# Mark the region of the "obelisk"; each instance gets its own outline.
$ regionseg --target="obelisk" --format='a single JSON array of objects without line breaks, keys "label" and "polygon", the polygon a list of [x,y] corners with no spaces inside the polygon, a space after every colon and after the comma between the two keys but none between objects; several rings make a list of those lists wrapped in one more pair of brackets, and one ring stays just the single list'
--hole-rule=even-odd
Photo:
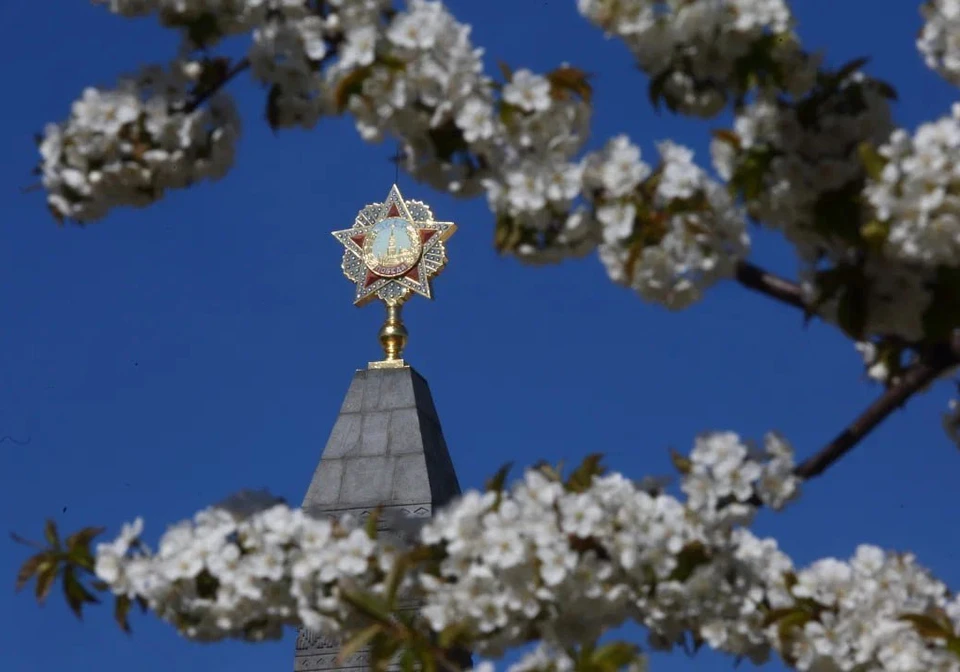
[{"label": "obelisk", "polygon": [[[379,298],[386,305],[387,317],[379,335],[385,357],[356,372],[302,504],[307,514],[336,517],[349,513],[362,519],[382,506],[381,534],[398,534],[397,521],[429,518],[434,510],[461,492],[430,391],[425,380],[401,358],[408,334],[401,319],[401,307],[414,293],[432,299],[431,280],[446,264],[445,242],[457,228],[452,222],[436,222],[428,206],[418,201],[405,201],[394,184],[385,202],[368,205],[360,211],[352,228],[332,233],[345,249],[341,268],[355,287],[354,303],[359,306]],[[338,642],[301,630],[297,637],[294,672],[369,669],[369,653],[364,650],[338,662]]]}]

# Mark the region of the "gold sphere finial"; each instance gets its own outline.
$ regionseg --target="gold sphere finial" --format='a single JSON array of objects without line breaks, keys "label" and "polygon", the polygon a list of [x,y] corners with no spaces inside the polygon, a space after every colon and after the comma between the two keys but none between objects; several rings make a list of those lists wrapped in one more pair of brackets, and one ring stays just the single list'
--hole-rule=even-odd
[{"label": "gold sphere finial", "polygon": [[397,187],[393,185],[385,202],[368,205],[360,211],[352,228],[332,233],[345,249],[342,265],[343,273],[356,287],[354,303],[359,306],[378,298],[386,304],[387,317],[378,335],[386,357],[383,361],[369,363],[370,368],[392,368],[406,366],[401,356],[408,339],[408,333],[401,319],[402,304],[413,294],[419,294],[429,299],[433,299],[430,281],[441,271],[447,262],[445,242],[457,229],[453,222],[436,222],[427,204],[417,201],[404,201]]},{"label": "gold sphere finial", "polygon": [[380,362],[374,362],[370,364],[370,368],[390,368],[406,366],[401,356],[408,339],[408,332],[402,320],[401,315],[402,304],[396,303],[386,303],[387,317],[379,332],[379,339],[385,354],[385,359]]}]

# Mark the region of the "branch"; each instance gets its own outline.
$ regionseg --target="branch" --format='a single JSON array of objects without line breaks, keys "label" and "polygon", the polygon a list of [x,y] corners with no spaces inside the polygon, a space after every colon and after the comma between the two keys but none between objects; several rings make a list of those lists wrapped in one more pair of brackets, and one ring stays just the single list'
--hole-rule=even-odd
[{"label": "branch", "polygon": [[236,76],[250,67],[250,63],[249,58],[245,57],[226,70],[222,76],[206,87],[193,92],[193,99],[188,102],[183,111],[186,113],[192,112],[205,102]]},{"label": "branch", "polygon": [[895,410],[903,406],[913,395],[926,387],[949,369],[960,364],[960,347],[955,343],[951,345],[944,344],[931,350],[928,357],[907,369],[898,382],[889,388],[849,425],[829,443],[815,454],[797,466],[794,473],[803,479],[807,479],[820,475],[834,463],[844,456]]},{"label": "branch", "polygon": [[735,277],[738,282],[745,287],[763,294],[784,303],[806,311],[807,307],[802,297],[801,289],[797,284],[766,271],[746,261],[736,262]]}]

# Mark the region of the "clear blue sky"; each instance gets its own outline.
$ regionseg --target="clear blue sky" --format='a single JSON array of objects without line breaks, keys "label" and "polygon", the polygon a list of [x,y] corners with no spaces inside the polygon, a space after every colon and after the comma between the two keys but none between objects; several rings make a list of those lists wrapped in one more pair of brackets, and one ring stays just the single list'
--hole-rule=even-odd
[{"label": "clear blue sky", "polygon": [[[247,121],[236,167],[225,180],[174,194],[150,209],[119,211],[88,229],[55,227],[39,193],[20,195],[37,157],[31,137],[47,121],[62,119],[86,84],[111,84],[118,73],[173,55],[174,39],[149,21],[127,21],[82,1],[49,3],[0,0],[5,93],[0,153],[0,435],[31,439],[28,447],[0,443],[0,530],[37,536],[46,516],[68,529],[103,523],[113,534],[122,522],[142,514],[153,542],[165,526],[243,487],[265,487],[295,502],[301,500],[354,371],[378,355],[379,307],[356,309],[339,268],[341,252],[329,231],[348,227],[363,204],[384,199],[393,180],[389,146],[364,145],[348,120],[325,121],[313,131],[272,134],[261,120],[265,95],[246,78],[232,86]],[[504,462],[575,461],[592,451],[606,452],[611,466],[633,477],[669,473],[668,446],[687,450],[699,430],[730,429],[756,438],[771,428],[786,433],[802,457],[817,449],[879,392],[863,381],[861,363],[851,344],[828,326],[802,327],[798,314],[728,282],[691,310],[672,315],[609,283],[597,258],[534,269],[494,255],[491,216],[483,201],[458,202],[399,178],[403,195],[424,200],[461,227],[449,244],[451,264],[436,284],[436,302],[414,300],[405,312],[412,339],[406,357],[429,380],[463,487],[477,487]],[[761,515],[759,532],[775,535],[800,564],[829,554],[846,557],[863,541],[911,551],[954,586],[960,585],[954,518],[960,455],[939,428],[950,386],[944,384],[910,404],[825,476],[809,484],[804,497],[786,513]],[[39,609],[29,595],[13,596],[13,577],[26,552],[3,537],[0,547],[0,665],[4,671],[255,671],[292,669],[293,638],[267,645],[202,646],[184,641],[168,626],[137,616],[132,639],[115,629],[109,608],[95,609],[79,624],[59,598]],[[653,114],[646,100],[646,85],[621,43],[609,42],[577,15],[573,0],[457,0],[449,3],[490,59],[546,70],[566,60],[597,74],[594,148],[613,133],[629,132],[651,157],[655,141],[672,136],[695,147],[705,164],[709,124]],[[806,0],[796,3],[805,43],[825,47],[833,64],[867,53],[877,54],[869,71],[894,83],[902,94],[897,117],[907,127],[945,113],[956,94],[925,68],[912,44],[920,22],[916,2]],[[757,241],[754,260],[791,276],[796,268],[785,248],[772,236]],[[657,656],[655,670],[730,670],[728,658],[702,654],[697,662]]]}]

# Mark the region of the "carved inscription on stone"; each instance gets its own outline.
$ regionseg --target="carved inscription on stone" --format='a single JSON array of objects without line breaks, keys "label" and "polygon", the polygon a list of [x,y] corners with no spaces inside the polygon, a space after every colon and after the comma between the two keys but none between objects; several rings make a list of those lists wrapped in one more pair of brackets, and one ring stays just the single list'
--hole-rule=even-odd
[{"label": "carved inscription on stone", "polygon": [[[340,641],[323,635],[300,628],[297,635],[294,668],[295,672],[328,672],[332,670],[369,669],[369,649],[363,649],[343,661],[337,662]],[[384,512],[399,513],[403,517],[418,519],[430,518],[431,513],[430,504],[414,504],[412,505],[384,507]],[[346,514],[350,514],[362,523],[371,515],[373,509],[350,509],[335,511],[323,510],[306,512],[312,515],[335,520]],[[390,528],[389,519],[380,518],[378,529],[385,539],[398,538],[401,534]],[[398,605],[401,610],[415,609],[419,606],[415,601],[404,600]]]}]

